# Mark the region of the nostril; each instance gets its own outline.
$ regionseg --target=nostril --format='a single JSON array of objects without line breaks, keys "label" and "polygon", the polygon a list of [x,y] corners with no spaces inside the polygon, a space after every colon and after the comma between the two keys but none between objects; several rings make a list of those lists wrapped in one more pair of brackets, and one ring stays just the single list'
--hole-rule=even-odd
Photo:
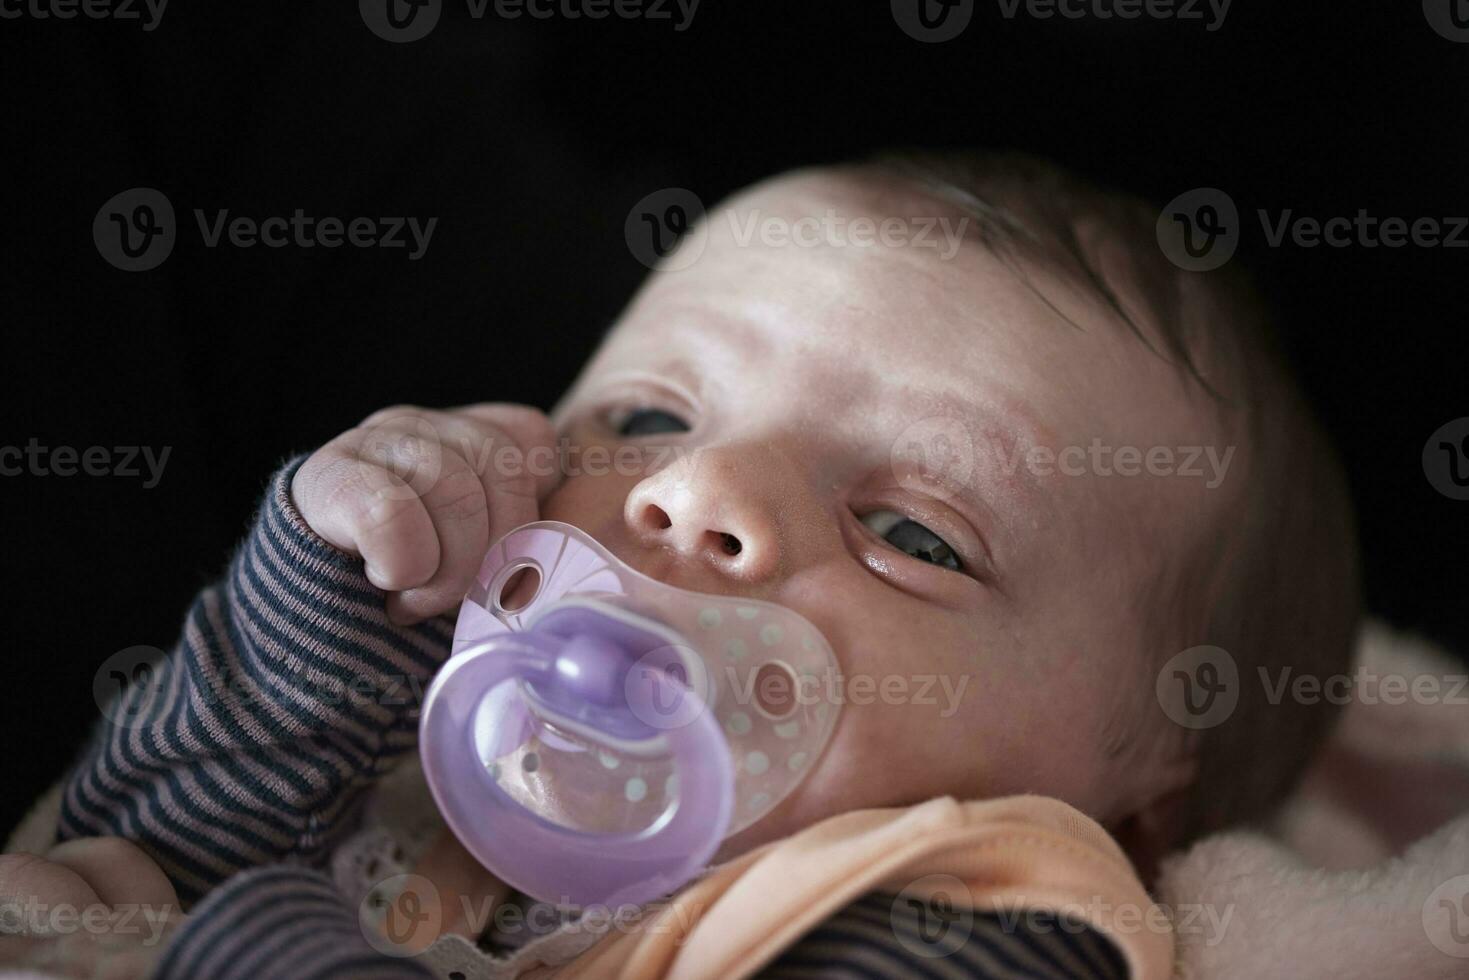
[{"label": "nostril", "polygon": [[742,550],[742,544],[736,536],[728,533],[720,534],[722,547],[725,553],[732,556],[740,554]]},{"label": "nostril", "polygon": [[656,505],[649,505],[644,512],[644,520],[647,526],[659,530],[665,530],[672,526],[672,521],[666,512]]}]

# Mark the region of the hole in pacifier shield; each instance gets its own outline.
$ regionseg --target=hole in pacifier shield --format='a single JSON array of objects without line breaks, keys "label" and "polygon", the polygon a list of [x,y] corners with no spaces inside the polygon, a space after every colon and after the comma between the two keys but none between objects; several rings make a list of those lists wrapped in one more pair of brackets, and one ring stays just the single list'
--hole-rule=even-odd
[{"label": "hole in pacifier shield", "polygon": [[702,661],[690,651],[683,651],[676,647],[665,647],[645,653],[628,671],[624,679],[624,695],[629,709],[636,718],[650,728],[661,731],[679,729],[695,722],[706,708],[711,692],[711,681]]},{"label": "hole in pacifier shield", "polygon": [[499,610],[509,613],[521,611],[532,602],[540,589],[541,577],[539,570],[535,566],[525,565],[513,569],[500,584],[496,600]]},{"label": "hole in pacifier shield", "polygon": [[397,957],[413,956],[432,945],[442,932],[444,920],[442,900],[434,884],[426,877],[414,874],[399,874],[378,882],[364,898],[359,907],[359,924],[363,935],[374,948],[387,955]]},{"label": "hole in pacifier shield", "polygon": [[798,683],[794,672],[785,662],[771,661],[763,664],[756,670],[754,681],[755,706],[765,716],[774,720],[783,720],[794,713],[798,704]]}]

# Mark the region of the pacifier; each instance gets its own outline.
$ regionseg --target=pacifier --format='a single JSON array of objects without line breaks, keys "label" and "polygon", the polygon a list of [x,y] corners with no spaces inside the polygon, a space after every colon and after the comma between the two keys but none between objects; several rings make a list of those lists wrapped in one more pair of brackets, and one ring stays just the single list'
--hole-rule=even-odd
[{"label": "pacifier", "polygon": [[433,680],[423,703],[419,744],[428,785],[448,825],[468,851],[501,880],[536,899],[571,906],[641,904],[673,892],[704,870],[721,842],[767,815],[810,771],[833,731],[838,704],[820,694],[836,689],[838,667],[831,649],[817,628],[790,609],[767,602],[692,592],[653,580],[630,568],[582,530],[547,520],[512,530],[491,548],[460,611],[450,658]]}]

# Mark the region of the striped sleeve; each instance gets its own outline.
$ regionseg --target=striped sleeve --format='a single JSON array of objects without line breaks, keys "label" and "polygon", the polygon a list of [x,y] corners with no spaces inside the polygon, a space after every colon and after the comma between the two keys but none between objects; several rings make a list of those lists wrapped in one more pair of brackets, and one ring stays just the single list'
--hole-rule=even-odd
[{"label": "striped sleeve", "polygon": [[358,920],[323,873],[299,867],[273,866],[240,873],[209,894],[170,940],[153,974],[153,980],[256,980],[262,976],[280,980],[429,980],[433,974],[409,958],[391,956],[370,945]]},{"label": "striped sleeve", "polygon": [[290,500],[289,485],[301,457],[274,476],[251,533],[233,557],[224,579],[197,596],[173,653],[111,705],[64,787],[59,839],[113,834],[133,839],[156,859],[187,905],[242,869],[290,860],[311,865],[323,861],[344,833],[363,789],[416,746],[418,710],[428,679],[447,656],[453,623],[445,617],[412,627],[396,627],[385,617],[384,594],[367,581],[361,561],[333,548],[305,525]]},{"label": "striped sleeve", "polygon": [[1077,920],[1039,911],[980,913],[957,909],[939,909],[892,895],[874,893],[856,901],[803,937],[760,975],[765,980],[868,980],[876,978],[1007,980],[1124,980],[1129,973],[1120,951],[1104,936]]}]

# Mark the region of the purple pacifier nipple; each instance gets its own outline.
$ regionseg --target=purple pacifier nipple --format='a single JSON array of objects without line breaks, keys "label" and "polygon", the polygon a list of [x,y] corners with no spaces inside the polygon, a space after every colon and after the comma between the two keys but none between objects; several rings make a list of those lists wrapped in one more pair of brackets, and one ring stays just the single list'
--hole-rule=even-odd
[{"label": "purple pacifier nipple", "polygon": [[[665,664],[679,665],[677,636],[655,623],[590,601],[566,600],[550,609],[527,630],[499,635],[453,657],[436,678],[423,707],[421,738],[425,776],[446,820],[469,852],[508,883],[538,899],[572,906],[638,904],[660,897],[684,884],[707,864],[726,832],[732,808],[734,778],[727,745],[711,710]],[[645,757],[677,774],[679,792],[671,804],[642,829],[608,833],[569,826],[541,812],[554,804],[536,778],[542,755],[553,752],[576,759],[597,755],[593,773],[620,757]],[[608,807],[643,803],[630,788],[647,783],[631,776],[624,785],[624,800],[607,800]]]}]

